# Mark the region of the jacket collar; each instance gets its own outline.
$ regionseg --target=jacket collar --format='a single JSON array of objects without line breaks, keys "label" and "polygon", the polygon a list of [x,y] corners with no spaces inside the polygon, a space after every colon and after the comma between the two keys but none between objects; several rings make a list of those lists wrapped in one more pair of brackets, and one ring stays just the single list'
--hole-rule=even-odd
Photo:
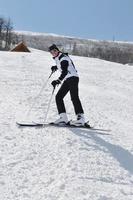
[{"label": "jacket collar", "polygon": [[59,58],[62,53],[63,52],[59,52],[57,56],[55,57],[52,58],[54,59]]}]

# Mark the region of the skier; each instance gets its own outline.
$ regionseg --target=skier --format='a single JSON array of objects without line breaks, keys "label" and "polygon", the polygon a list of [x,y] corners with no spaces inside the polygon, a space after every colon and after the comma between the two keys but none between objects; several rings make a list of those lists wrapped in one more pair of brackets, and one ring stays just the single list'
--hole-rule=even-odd
[{"label": "skier", "polygon": [[81,104],[78,93],[79,93],[78,86],[79,81],[79,77],[77,71],[73,62],[67,53],[62,53],[55,44],[54,44],[49,47],[49,51],[52,55],[56,63],[56,65],[51,67],[52,72],[55,72],[57,69],[61,71],[61,74],[57,80],[52,81],[52,83],[51,83],[54,88],[58,85],[63,81],[63,82],[59,90],[56,95],[56,103],[59,115],[61,117],[54,122],[56,124],[61,124],[65,123],[66,124],[68,123],[68,119],[63,99],[68,92],[70,92],[71,99],[74,107],[75,113],[77,117],[77,119],[75,120],[71,120],[70,123],[71,125],[80,126],[84,126],[85,124],[84,111]]}]

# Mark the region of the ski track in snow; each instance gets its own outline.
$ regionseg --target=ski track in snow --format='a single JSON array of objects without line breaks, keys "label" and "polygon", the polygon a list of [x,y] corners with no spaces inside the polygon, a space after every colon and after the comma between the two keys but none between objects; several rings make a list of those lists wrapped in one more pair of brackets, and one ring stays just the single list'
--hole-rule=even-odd
[{"label": "ski track in snow", "polygon": [[[63,200],[133,200],[133,130],[132,126],[133,118],[133,98],[133,77],[133,68],[130,66],[126,66],[97,59],[72,56],[80,75],[80,96],[84,107],[86,118],[90,120],[90,124],[94,127],[112,131],[81,130],[81,129],[49,127],[43,128],[17,128],[16,121],[27,120],[32,121],[43,120],[52,89],[50,82],[58,76],[58,73],[54,74],[53,78],[51,78],[45,89],[38,98],[32,110],[27,117],[27,113],[29,109],[50,73],[50,66],[54,63],[49,53],[32,49],[32,53],[22,53],[0,52],[0,148],[0,199],[3,200]],[[70,119],[75,117],[69,94],[65,99],[68,115]],[[54,120],[57,116],[56,106],[53,98],[48,116],[48,121]]]}]

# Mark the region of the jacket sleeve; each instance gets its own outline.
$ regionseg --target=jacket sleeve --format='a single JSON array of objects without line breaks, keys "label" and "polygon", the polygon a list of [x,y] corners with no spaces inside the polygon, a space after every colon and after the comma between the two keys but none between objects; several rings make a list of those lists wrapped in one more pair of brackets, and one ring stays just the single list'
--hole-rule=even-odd
[{"label": "jacket sleeve", "polygon": [[61,67],[62,71],[60,76],[59,79],[61,81],[64,79],[68,72],[68,66],[69,64],[67,60],[63,60],[62,62],[61,60]]}]

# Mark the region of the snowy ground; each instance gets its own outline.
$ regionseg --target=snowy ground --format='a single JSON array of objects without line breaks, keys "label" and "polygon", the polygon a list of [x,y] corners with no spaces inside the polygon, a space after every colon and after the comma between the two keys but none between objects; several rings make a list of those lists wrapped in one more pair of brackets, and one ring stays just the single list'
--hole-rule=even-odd
[{"label": "snowy ground", "polygon": [[[97,131],[47,127],[48,128],[18,128],[15,121],[28,120],[44,120],[45,114],[52,89],[50,82],[54,78],[58,77],[58,73],[52,78],[45,89],[37,99],[33,109],[29,115],[28,111],[40,90],[50,73],[50,67],[53,63],[50,54],[42,51],[32,50],[32,53],[20,53],[0,52],[0,200],[133,200],[133,125],[133,67],[109,62],[91,58],[76,57],[72,57],[76,65],[80,75],[80,96],[84,107],[86,118],[90,120],[90,124],[102,129],[112,131]],[[47,121],[53,121],[57,116],[56,106],[53,98]],[[74,111],[68,94],[65,101],[69,118],[74,118]]]}]

